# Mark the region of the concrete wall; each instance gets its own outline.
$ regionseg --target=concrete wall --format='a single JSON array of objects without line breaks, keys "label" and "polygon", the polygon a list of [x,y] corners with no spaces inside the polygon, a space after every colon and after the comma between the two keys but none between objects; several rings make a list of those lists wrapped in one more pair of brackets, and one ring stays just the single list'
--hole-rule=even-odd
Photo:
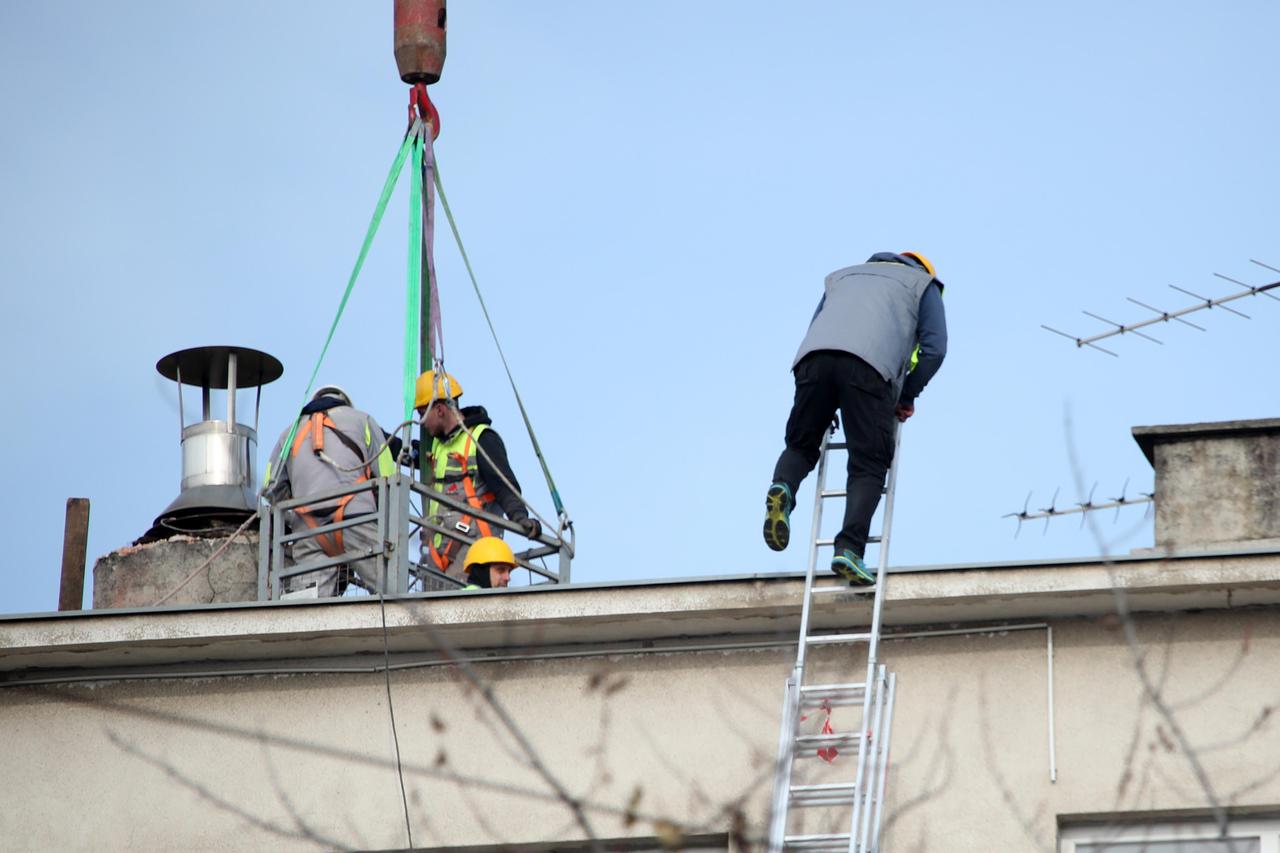
[{"label": "concrete wall", "polygon": [[[0,838],[13,850],[237,850],[396,849],[406,844],[383,674],[366,673],[259,676],[17,687],[0,690],[0,727],[6,771],[0,779]],[[1054,619],[1057,782],[1049,780],[1046,631],[1039,630],[885,642],[883,657],[900,675],[889,792],[888,852],[1054,850],[1059,817],[1157,810],[1204,810],[1209,804],[1173,734],[1145,697],[1116,619]],[[477,664],[480,673],[569,791],[590,801],[589,819],[600,836],[664,835],[658,816],[698,832],[726,832],[734,804],[742,803],[751,833],[762,833],[784,681],[793,659],[791,649],[623,655]],[[426,667],[392,672],[392,688],[415,844],[427,847],[576,838],[571,816],[526,763],[478,694],[450,667]],[[1280,628],[1274,607],[1141,616],[1138,625],[1146,667],[1193,744],[1220,801],[1237,806],[1280,807],[1280,728],[1265,714],[1280,698],[1274,675]],[[814,659],[811,681],[861,680],[861,651],[829,647]],[[853,710],[836,708],[835,728],[854,727]],[[824,829],[812,814],[806,829]]]}]

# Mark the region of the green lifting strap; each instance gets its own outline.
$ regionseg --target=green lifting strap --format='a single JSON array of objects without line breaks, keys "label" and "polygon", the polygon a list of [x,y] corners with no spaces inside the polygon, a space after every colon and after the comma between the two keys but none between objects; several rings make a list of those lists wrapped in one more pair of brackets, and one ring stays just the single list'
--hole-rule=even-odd
[{"label": "green lifting strap", "polygon": [[568,517],[556,486],[539,444],[490,316],[467,253],[462,241],[443,187],[437,162],[435,173],[435,185],[440,197],[442,205],[483,313],[515,397],[517,404],[536,456],[539,462],[558,516],[564,519]]},{"label": "green lifting strap", "polygon": [[[336,330],[363,266],[386,209],[389,200],[408,156],[421,141],[421,121],[415,120],[400,147],[383,187],[362,245],[325,341],[303,395],[303,406],[305,406]],[[296,417],[282,448],[278,462],[283,463],[293,443],[300,421]],[[269,468],[267,476],[269,483],[271,476]],[[410,287],[414,286],[411,273]],[[416,309],[409,314],[416,314]]]}]

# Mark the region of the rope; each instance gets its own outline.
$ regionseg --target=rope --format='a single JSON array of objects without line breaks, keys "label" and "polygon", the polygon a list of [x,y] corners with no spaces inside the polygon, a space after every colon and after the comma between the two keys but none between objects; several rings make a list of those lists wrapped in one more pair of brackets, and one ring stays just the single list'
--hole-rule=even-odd
[{"label": "rope", "polygon": [[396,761],[396,767],[399,783],[409,850],[414,847],[411,824],[407,801],[402,761],[394,710],[390,676],[391,664],[389,656],[389,636],[386,619],[386,602],[381,587],[385,587],[385,576],[377,593],[380,606],[382,633],[384,649],[384,680]]},{"label": "rope", "polygon": [[569,525],[568,516],[541,448],[493,324],[471,263],[461,238],[443,186],[438,166],[435,172],[435,183],[448,221],[484,316],[515,397],[522,418],[541,468],[562,526]]},{"label": "rope", "polygon": [[425,227],[422,232],[423,254],[428,291],[429,305],[428,324],[429,328],[428,343],[431,363],[440,373],[444,373],[444,345],[438,283],[434,265],[435,189],[436,164],[432,137],[426,136],[421,163],[421,177],[425,198]]}]

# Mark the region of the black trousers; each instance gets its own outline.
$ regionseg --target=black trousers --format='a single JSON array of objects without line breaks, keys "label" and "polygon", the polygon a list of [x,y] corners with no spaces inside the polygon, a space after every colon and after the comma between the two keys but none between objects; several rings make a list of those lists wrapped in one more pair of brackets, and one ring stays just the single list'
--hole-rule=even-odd
[{"label": "black trousers", "polygon": [[818,462],[822,438],[839,409],[848,446],[847,493],[842,529],[836,536],[836,549],[847,549],[864,556],[871,520],[879,503],[894,451],[895,405],[892,383],[883,379],[877,371],[857,356],[844,352],[825,350],[808,354],[794,369],[796,388],[793,406],[786,427],[786,447],[776,463],[773,480],[786,483],[796,495],[800,484]]}]

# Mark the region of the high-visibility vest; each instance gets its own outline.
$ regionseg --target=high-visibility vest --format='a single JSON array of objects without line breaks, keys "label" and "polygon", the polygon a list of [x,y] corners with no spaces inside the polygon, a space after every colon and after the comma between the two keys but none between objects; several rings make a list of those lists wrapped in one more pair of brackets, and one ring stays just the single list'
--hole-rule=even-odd
[{"label": "high-visibility vest", "polygon": [[[479,471],[477,443],[481,435],[488,427],[482,424],[468,430],[460,428],[446,439],[433,438],[429,459],[433,477],[433,489],[465,500],[473,509],[496,514],[496,497],[483,481]],[[427,518],[457,530],[472,539],[494,535],[491,526],[484,520],[443,505],[433,500],[428,503]],[[437,532],[431,539],[429,551],[433,562],[439,570],[444,571],[450,566],[462,544]]]}]

